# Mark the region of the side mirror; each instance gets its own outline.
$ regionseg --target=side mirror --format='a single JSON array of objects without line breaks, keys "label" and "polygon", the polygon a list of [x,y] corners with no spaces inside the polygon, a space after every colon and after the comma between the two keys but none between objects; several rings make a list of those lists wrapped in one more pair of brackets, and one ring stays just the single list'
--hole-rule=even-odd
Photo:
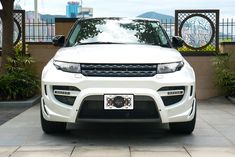
[{"label": "side mirror", "polygon": [[63,46],[65,42],[65,36],[63,35],[58,35],[54,37],[53,36],[52,43],[54,46]]},{"label": "side mirror", "polygon": [[177,36],[173,36],[172,39],[172,44],[174,48],[179,48],[183,46],[184,42],[184,41],[181,37]]}]

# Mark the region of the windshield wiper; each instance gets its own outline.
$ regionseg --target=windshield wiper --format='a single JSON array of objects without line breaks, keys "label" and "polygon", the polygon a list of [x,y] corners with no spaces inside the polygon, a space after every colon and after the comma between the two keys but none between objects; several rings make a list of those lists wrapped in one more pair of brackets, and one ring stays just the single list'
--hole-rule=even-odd
[{"label": "windshield wiper", "polygon": [[86,45],[99,44],[126,44],[124,43],[110,42],[88,42],[84,43],[77,43],[74,45]]}]

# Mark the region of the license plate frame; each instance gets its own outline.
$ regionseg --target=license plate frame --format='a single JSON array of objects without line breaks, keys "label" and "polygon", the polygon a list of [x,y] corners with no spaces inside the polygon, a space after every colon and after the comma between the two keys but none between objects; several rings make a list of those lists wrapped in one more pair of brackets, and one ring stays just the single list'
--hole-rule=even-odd
[{"label": "license plate frame", "polygon": [[[134,110],[134,95],[132,94],[104,94],[104,110]],[[116,107],[114,104],[110,105],[110,99],[113,99],[117,97],[122,97],[125,101],[126,102],[124,106],[122,107]],[[129,105],[126,105],[127,104]]]}]

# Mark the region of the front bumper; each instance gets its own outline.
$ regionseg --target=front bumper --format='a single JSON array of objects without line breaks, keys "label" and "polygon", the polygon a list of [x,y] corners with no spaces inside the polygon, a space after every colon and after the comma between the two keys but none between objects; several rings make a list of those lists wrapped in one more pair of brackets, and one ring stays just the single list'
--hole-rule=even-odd
[{"label": "front bumper", "polygon": [[[159,121],[163,123],[178,122],[184,122],[192,120],[194,116],[196,107],[195,90],[195,76],[192,68],[188,66],[184,66],[181,71],[168,74],[158,74],[153,77],[141,77],[131,78],[125,77],[121,78],[113,77],[86,77],[80,74],[67,73],[58,70],[50,63],[43,69],[42,80],[42,97],[41,104],[44,118],[49,121],[67,122],[74,123],[81,121],[91,121],[98,122],[96,121],[109,122],[155,122]],[[127,118],[121,119],[99,118],[78,118],[81,111],[81,107],[85,99],[89,97],[95,96],[99,97],[105,94],[132,94],[136,97],[144,96],[150,98],[154,102],[156,111],[158,118],[149,118],[137,119]],[[75,87],[80,90],[74,93],[76,96],[73,105],[64,104],[55,98],[53,86],[70,86]],[[173,104],[166,106],[163,101],[160,89],[165,87],[184,87],[184,94],[181,100]]]}]

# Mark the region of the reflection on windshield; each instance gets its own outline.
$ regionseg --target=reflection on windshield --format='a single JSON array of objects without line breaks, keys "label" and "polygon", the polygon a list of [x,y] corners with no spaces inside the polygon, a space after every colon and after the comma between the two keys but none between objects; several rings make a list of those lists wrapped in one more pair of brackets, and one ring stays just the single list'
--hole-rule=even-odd
[{"label": "reflection on windshield", "polygon": [[124,19],[114,18],[103,18],[99,19],[90,19],[84,20],[79,22],[73,32],[69,39],[69,46],[73,46],[79,44],[83,44],[106,43],[113,43],[134,44],[147,44],[165,46],[169,46],[168,39],[166,35],[163,31],[159,23],[155,21],[135,20]]}]

